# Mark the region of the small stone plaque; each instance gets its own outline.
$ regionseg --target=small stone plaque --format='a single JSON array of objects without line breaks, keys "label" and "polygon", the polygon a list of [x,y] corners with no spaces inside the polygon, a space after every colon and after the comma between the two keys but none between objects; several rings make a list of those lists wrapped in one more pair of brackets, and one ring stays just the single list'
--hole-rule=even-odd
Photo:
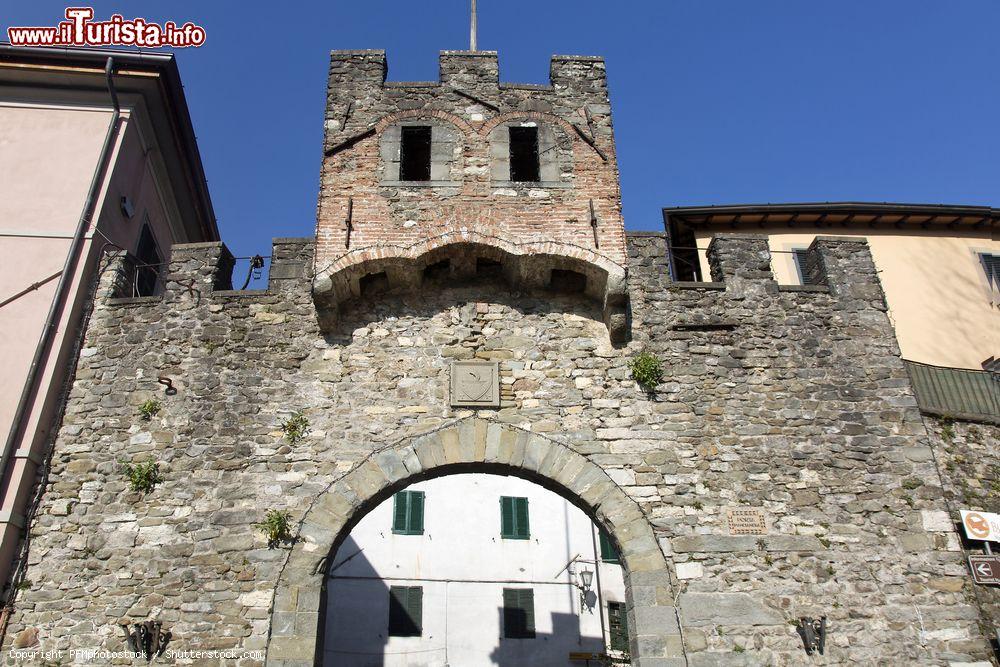
[{"label": "small stone plaque", "polygon": [[499,373],[498,362],[482,361],[453,361],[451,366],[450,383],[450,391],[451,405],[457,407],[499,407]]},{"label": "small stone plaque", "polygon": [[728,519],[730,535],[762,535],[767,534],[767,529],[764,515],[761,510],[754,508],[741,508],[728,510]]}]

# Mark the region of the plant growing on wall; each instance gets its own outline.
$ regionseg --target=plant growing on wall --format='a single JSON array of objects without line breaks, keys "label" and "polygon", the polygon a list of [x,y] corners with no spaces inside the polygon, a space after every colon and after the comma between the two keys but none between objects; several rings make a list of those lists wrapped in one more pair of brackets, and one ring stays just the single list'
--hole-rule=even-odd
[{"label": "plant growing on wall", "polygon": [[267,538],[269,547],[277,546],[280,542],[289,541],[291,538],[290,514],[286,511],[272,509],[267,512],[264,521],[254,524]]},{"label": "plant growing on wall", "polygon": [[310,431],[310,424],[308,419],[300,410],[291,415],[288,419],[281,423],[281,429],[284,433],[285,439],[291,444],[295,444],[304,438]]},{"label": "plant growing on wall", "polygon": [[663,373],[660,359],[651,353],[646,352],[642,352],[633,357],[628,363],[633,379],[646,389],[650,390],[654,388],[662,381]]},{"label": "plant growing on wall", "polygon": [[140,415],[145,421],[149,421],[161,410],[162,406],[160,402],[154,399],[149,399],[140,405],[139,410]]},{"label": "plant growing on wall", "polygon": [[124,461],[120,461],[121,469],[122,472],[128,480],[132,491],[145,494],[154,490],[155,486],[163,480],[159,470],[159,464],[151,459],[143,462],[131,463]]}]

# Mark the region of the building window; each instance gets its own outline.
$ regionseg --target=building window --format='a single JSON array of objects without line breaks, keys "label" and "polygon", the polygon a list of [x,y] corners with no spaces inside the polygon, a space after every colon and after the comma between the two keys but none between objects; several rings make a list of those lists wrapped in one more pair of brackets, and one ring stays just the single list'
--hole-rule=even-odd
[{"label": "building window", "polygon": [[538,127],[521,127],[509,127],[510,180],[516,182],[540,182],[540,169],[538,143]]},{"label": "building window", "polygon": [[389,616],[388,635],[400,637],[421,636],[422,632],[422,587],[391,586],[389,593]]},{"label": "building window", "polygon": [[424,497],[424,491],[402,491],[394,495],[394,507],[392,532],[397,534],[410,535],[423,535]]},{"label": "building window", "polygon": [[400,166],[399,181],[429,181],[431,177],[431,126],[402,126],[400,140]]},{"label": "building window", "polygon": [[520,639],[535,639],[533,589],[515,589],[503,588],[503,629],[505,638]]},{"label": "building window", "polygon": [[988,282],[991,290],[1000,290],[1000,255],[996,255],[987,253],[980,253],[980,260],[986,273]]},{"label": "building window", "polygon": [[137,296],[153,296],[156,292],[159,271],[162,262],[155,239],[148,224],[143,225],[136,251],[136,264],[135,291]]},{"label": "building window", "polygon": [[501,507],[501,537],[505,539],[529,539],[530,535],[529,526],[528,499],[524,497],[501,497],[500,501]]},{"label": "building window", "polygon": [[800,285],[815,285],[821,282],[817,274],[817,268],[811,258],[808,248],[793,248],[792,252]]},{"label": "building window", "polygon": [[620,559],[619,554],[615,546],[609,536],[601,529],[599,536],[601,556],[602,561],[609,563],[620,564]]},{"label": "building window", "polygon": [[610,649],[617,651],[628,651],[629,647],[627,614],[624,603],[616,602],[608,602],[608,609],[609,630],[610,638]]}]

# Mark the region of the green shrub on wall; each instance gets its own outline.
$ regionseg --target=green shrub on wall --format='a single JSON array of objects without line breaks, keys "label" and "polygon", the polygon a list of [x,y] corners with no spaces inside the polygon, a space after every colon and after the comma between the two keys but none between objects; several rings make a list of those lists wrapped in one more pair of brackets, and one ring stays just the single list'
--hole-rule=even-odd
[{"label": "green shrub on wall", "polygon": [[159,464],[151,459],[143,462],[132,463],[120,461],[121,470],[129,482],[132,491],[145,494],[153,491],[156,485],[163,480],[159,470]]},{"label": "green shrub on wall", "polygon": [[281,423],[281,429],[284,433],[285,439],[291,444],[295,444],[306,436],[310,431],[310,423],[308,419],[300,410],[291,415],[288,419]]},{"label": "green shrub on wall", "polygon": [[269,510],[265,516],[265,520],[254,525],[265,535],[268,541],[268,546],[273,547],[284,541],[291,540],[291,531],[290,516],[288,512],[279,510]]},{"label": "green shrub on wall", "polygon": [[646,389],[650,390],[654,388],[662,381],[663,375],[662,367],[659,358],[652,354],[647,352],[642,352],[633,357],[628,363],[633,379]]}]

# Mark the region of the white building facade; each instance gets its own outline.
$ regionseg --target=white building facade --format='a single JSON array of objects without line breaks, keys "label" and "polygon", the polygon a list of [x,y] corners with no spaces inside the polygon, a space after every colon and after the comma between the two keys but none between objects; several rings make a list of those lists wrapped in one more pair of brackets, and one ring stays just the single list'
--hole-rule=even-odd
[{"label": "white building facade", "polygon": [[414,484],[376,507],[358,523],[332,560],[327,580],[324,664],[330,667],[462,667],[530,665],[542,667],[586,664],[579,654],[622,656],[627,644],[623,574],[612,545],[584,512],[559,495],[523,479],[488,474],[456,474]]}]

